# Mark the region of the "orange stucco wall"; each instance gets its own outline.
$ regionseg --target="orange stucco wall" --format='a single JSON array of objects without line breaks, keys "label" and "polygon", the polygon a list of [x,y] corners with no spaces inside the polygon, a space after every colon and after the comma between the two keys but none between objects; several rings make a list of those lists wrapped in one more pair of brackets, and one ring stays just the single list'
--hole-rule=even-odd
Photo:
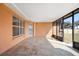
[{"label": "orange stucco wall", "polygon": [[35,36],[38,37],[48,37],[52,36],[52,23],[50,22],[38,22],[40,23],[35,23],[35,29],[34,27],[35,31]]},{"label": "orange stucco wall", "polygon": [[15,45],[29,36],[28,33],[28,28],[29,22],[27,21],[25,21],[25,34],[20,36],[21,37],[13,38],[12,33],[12,16],[15,16],[23,20],[23,18],[18,15],[6,6],[4,4],[0,4],[0,54],[7,50]]}]

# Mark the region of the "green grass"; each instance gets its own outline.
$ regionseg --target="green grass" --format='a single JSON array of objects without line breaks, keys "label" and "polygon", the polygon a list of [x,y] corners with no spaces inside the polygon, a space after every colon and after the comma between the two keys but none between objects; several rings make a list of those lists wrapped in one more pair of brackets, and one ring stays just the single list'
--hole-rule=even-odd
[{"label": "green grass", "polygon": [[79,32],[77,33],[75,33],[74,36],[74,40],[75,42],[79,42]]},{"label": "green grass", "polygon": [[[71,33],[64,31],[64,41],[68,43],[71,43],[72,41],[72,33]],[[79,30],[74,30],[74,40],[75,42],[79,42]],[[70,29],[69,31],[71,31]]]},{"label": "green grass", "polygon": [[64,33],[64,42],[68,43],[72,43],[72,34],[68,33]]}]

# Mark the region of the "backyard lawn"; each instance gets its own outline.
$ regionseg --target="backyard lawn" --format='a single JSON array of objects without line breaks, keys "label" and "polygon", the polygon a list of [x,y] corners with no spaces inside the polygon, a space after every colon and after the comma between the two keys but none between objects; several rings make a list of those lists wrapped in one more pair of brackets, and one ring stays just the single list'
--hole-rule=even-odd
[{"label": "backyard lawn", "polygon": [[[64,42],[71,44],[72,42],[72,30],[70,29],[65,29],[64,32]],[[75,42],[79,42],[79,30],[75,29],[74,32],[74,40]]]}]

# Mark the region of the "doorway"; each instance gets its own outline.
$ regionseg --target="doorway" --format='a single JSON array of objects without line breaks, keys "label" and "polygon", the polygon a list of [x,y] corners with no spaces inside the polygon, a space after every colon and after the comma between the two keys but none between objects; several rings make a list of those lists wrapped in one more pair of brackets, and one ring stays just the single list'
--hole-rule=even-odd
[{"label": "doorway", "polygon": [[31,24],[29,24],[29,36],[32,37],[33,35],[33,25]]}]

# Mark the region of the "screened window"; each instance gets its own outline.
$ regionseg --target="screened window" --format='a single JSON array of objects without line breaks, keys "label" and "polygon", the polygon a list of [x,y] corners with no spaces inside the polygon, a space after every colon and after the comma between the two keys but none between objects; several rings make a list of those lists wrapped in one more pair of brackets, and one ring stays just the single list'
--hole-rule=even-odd
[{"label": "screened window", "polygon": [[19,20],[17,17],[13,16],[13,36],[17,36],[23,34],[24,34],[24,21],[23,20]]}]

